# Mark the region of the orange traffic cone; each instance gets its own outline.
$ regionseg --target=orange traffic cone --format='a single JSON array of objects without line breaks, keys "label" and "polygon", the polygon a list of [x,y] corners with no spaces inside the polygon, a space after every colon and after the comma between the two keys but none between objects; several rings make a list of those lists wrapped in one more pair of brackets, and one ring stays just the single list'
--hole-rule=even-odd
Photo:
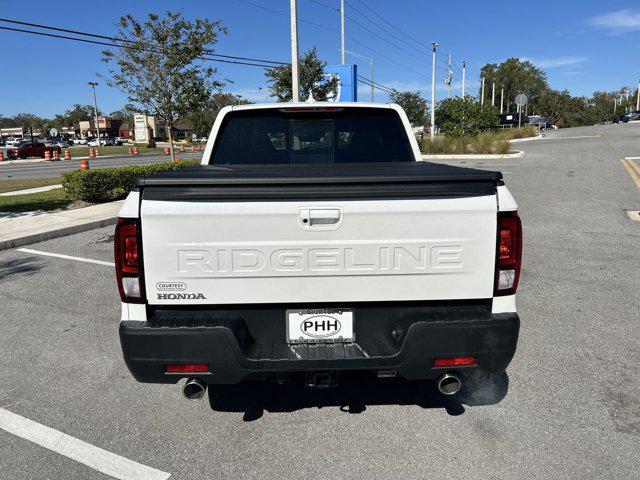
[{"label": "orange traffic cone", "polygon": [[89,157],[91,158],[95,158],[95,152],[93,148],[90,148],[89,151]]},{"label": "orange traffic cone", "polygon": [[44,152],[45,160],[47,161],[51,161],[51,151],[47,150]]},{"label": "orange traffic cone", "polygon": [[138,155],[139,153],[138,147],[134,147],[133,152],[134,155]]},{"label": "orange traffic cone", "polygon": [[95,155],[96,157],[100,155],[99,148],[96,148],[95,151]]},{"label": "orange traffic cone", "polygon": [[128,154],[131,155],[132,153],[132,149],[130,146],[128,149]]},{"label": "orange traffic cone", "polygon": [[0,149],[0,162],[4,161],[4,154],[3,150]]},{"label": "orange traffic cone", "polygon": [[169,155],[169,147],[164,147],[164,155]]},{"label": "orange traffic cone", "polygon": [[80,170],[88,170],[90,169],[88,160],[85,159],[80,161]]},{"label": "orange traffic cone", "polygon": [[54,151],[53,154],[53,161],[58,161],[60,160],[59,153],[58,151]]},{"label": "orange traffic cone", "polygon": [[195,146],[193,145],[191,145],[191,151],[194,152],[195,150]]},{"label": "orange traffic cone", "polygon": [[64,159],[66,160],[70,160],[71,158],[70,150],[65,150],[64,155]]},{"label": "orange traffic cone", "polygon": [[185,152],[185,147],[184,145],[180,145],[180,151],[181,153]]}]

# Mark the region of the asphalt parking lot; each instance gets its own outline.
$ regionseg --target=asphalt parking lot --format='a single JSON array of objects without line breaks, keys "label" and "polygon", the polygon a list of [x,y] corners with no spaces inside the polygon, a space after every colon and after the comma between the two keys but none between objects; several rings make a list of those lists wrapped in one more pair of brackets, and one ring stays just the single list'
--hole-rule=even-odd
[{"label": "asphalt parking lot", "polygon": [[[80,159],[73,159],[69,160],[61,160],[57,162],[37,161],[6,161],[0,163],[0,181],[5,180],[47,178],[55,178],[66,172],[78,169],[80,165]],[[129,165],[141,165],[166,162],[170,161],[170,157],[162,154],[151,154],[153,155],[127,156],[103,156],[89,160],[90,168],[95,169]],[[186,159],[200,159],[202,156],[201,152],[192,153],[190,152],[176,152],[176,157]]]},{"label": "asphalt parking lot", "polygon": [[[282,478],[603,478],[634,479],[640,477],[640,377],[636,366],[640,361],[640,222],[631,221],[626,210],[640,210],[640,185],[632,174],[639,160],[621,160],[640,155],[640,124],[588,127],[550,132],[545,139],[515,145],[526,152],[525,157],[500,160],[454,160],[446,162],[503,171],[507,185],[518,202],[524,226],[524,262],[517,302],[522,324],[518,350],[504,380],[505,393],[486,405],[471,405],[438,397],[430,384],[396,381],[355,383],[327,393],[265,387],[236,394],[220,391],[220,401],[184,401],[177,386],[137,384],[122,361],[117,332],[120,310],[112,266],[112,227],[108,227],[0,253],[0,478],[49,479],[111,478],[114,466],[137,475],[122,478]],[[8,431],[5,425],[23,422],[18,432],[39,432],[42,425],[67,435],[46,449]],[[74,446],[80,458],[99,458],[91,466],[54,452],[62,446]],[[239,407],[250,397],[250,408]]]}]

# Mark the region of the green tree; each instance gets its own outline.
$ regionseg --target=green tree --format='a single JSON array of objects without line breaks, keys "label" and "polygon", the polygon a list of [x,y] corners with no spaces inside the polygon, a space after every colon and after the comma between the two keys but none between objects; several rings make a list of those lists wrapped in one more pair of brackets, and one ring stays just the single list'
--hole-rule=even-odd
[{"label": "green tree", "polygon": [[[91,105],[84,105],[76,104],[70,109],[65,111],[63,116],[70,125],[74,125],[81,121],[86,121],[95,119],[94,107]],[[99,110],[97,115],[103,115]]]},{"label": "green tree", "polygon": [[499,122],[498,111],[495,107],[487,106],[482,107],[479,102],[472,98],[468,97],[464,99],[458,97],[456,98],[445,99],[438,103],[435,113],[436,119],[436,123],[445,134],[453,136],[470,135],[476,135],[482,131],[497,125]]},{"label": "green tree", "polygon": [[426,100],[419,91],[411,92],[412,91],[402,92],[395,90],[390,94],[390,100],[403,108],[412,126],[421,126],[427,124],[427,109],[428,105]]},{"label": "green tree", "polygon": [[[324,71],[326,63],[318,58],[315,46],[300,58],[299,65],[300,87],[300,99],[304,101],[309,97],[310,92],[313,92],[313,97],[317,100],[325,101],[338,86],[338,80],[325,77]],[[281,65],[264,71],[269,85],[269,91],[271,96],[277,98],[279,102],[287,102],[292,101],[292,70],[291,65]]]},{"label": "green tree", "polygon": [[242,105],[252,103],[240,96],[229,93],[222,93],[218,92],[211,96],[202,106],[198,111],[191,112],[185,117],[185,121],[194,129],[197,135],[201,137],[208,136],[217,115],[222,108],[229,105]]},{"label": "green tree", "polygon": [[16,125],[13,118],[11,117],[6,117],[1,114],[0,115],[0,128],[11,128],[16,126]]},{"label": "green tree", "polygon": [[132,122],[134,114],[141,112],[136,106],[130,103],[126,103],[121,109],[113,111],[109,115],[109,117],[116,119],[125,121]]},{"label": "green tree", "polygon": [[214,22],[202,19],[186,20],[180,12],[169,12],[163,17],[150,13],[146,21],[141,22],[128,15],[121,17],[116,36],[124,46],[114,51],[108,50],[103,52],[103,61],[116,66],[109,70],[109,85],[117,87],[126,93],[130,102],[166,122],[172,159],[175,159],[172,130],[177,123],[191,112],[198,110],[200,104],[206,101],[213,93],[221,88],[223,84],[214,79],[216,70],[203,64],[202,54],[210,53],[220,34],[225,34],[226,30],[219,20]]},{"label": "green tree", "polygon": [[[529,108],[535,108],[536,99],[546,90],[549,89],[545,72],[534,66],[531,62],[512,57],[499,64],[493,63],[484,65],[481,69],[480,76],[485,78],[485,106],[488,98],[490,99],[492,83],[496,82],[496,90],[497,96],[496,103],[499,102],[500,89],[504,87],[504,100],[507,113],[509,112],[514,104],[516,95],[520,93],[525,93],[530,99],[530,103]],[[479,90],[479,95],[481,95],[481,86]]]}]

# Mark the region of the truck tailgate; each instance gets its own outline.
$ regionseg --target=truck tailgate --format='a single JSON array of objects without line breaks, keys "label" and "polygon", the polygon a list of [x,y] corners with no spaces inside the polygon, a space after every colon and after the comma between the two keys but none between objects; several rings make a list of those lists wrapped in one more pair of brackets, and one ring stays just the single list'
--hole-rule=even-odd
[{"label": "truck tailgate", "polygon": [[[270,186],[263,198],[254,198],[263,186],[246,189],[245,194],[224,194],[216,188],[199,186],[181,187],[174,177],[171,188],[145,183],[141,211],[144,269],[147,298],[150,304],[187,304],[306,303],[376,301],[416,301],[491,298],[493,289],[495,253],[497,199],[491,188],[484,185],[473,193],[445,195],[439,188],[436,195],[398,195],[376,199],[371,192],[385,192],[389,183],[371,187],[370,191],[351,198],[347,191],[307,198],[300,193],[313,191],[313,185],[297,186],[296,200],[274,194],[287,188]],[[416,186],[408,183],[402,190],[411,192]],[[453,190],[466,190],[460,185]]]}]

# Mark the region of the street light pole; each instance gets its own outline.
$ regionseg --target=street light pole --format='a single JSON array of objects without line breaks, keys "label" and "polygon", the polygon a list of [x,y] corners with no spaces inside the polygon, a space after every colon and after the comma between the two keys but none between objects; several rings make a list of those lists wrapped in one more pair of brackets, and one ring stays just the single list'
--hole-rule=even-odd
[{"label": "street light pole", "polygon": [[291,16],[290,20],[291,24],[291,43],[292,77],[292,102],[299,102],[299,59],[298,36],[297,28],[298,24],[297,17],[297,0],[290,0]]},{"label": "street light pole", "polygon": [[503,114],[504,95],[504,88],[502,85],[501,89],[501,93],[500,110],[500,114]]},{"label": "street light pole", "polygon": [[370,63],[371,95],[371,102],[374,102],[374,69],[373,58],[369,57],[347,50],[345,50],[345,53],[348,54],[361,58],[369,62]]},{"label": "street light pole", "polygon": [[341,0],[341,10],[340,8],[341,14],[341,64],[344,65],[346,61],[345,38],[345,13],[344,0]]},{"label": "street light pole", "polygon": [[483,75],[482,79],[481,96],[481,106],[485,105],[484,104],[485,88],[485,78]]},{"label": "street light pole", "polygon": [[98,146],[101,146],[101,139],[99,127],[99,125],[97,103],[95,88],[98,84],[97,82],[88,82],[88,85],[92,87],[93,93],[94,105],[94,109],[95,123],[97,134],[98,142]]},{"label": "street light pole", "polygon": [[439,44],[436,42],[430,42],[433,48],[432,63],[432,81],[431,104],[431,118],[430,139],[434,141],[435,133],[435,92],[436,58],[436,48]]},{"label": "street light pole", "polygon": [[636,107],[636,111],[639,111],[640,109],[640,81],[639,79],[638,85],[637,96]]},{"label": "street light pole", "polygon": [[463,63],[462,70],[462,99],[466,98],[465,97],[465,93],[466,73],[466,60],[463,60],[462,65]]}]

